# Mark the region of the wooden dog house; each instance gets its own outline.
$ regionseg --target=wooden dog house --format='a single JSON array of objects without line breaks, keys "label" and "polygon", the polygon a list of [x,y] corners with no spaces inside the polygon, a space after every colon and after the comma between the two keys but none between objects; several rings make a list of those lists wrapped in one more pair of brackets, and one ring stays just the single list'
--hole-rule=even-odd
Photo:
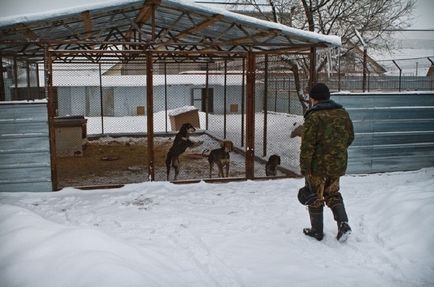
[{"label": "wooden dog house", "polygon": [[54,121],[55,132],[56,140],[56,151],[58,156],[81,156],[83,153],[82,147],[87,135],[86,126],[87,120],[82,116],[70,116],[66,117],[56,117]]},{"label": "wooden dog house", "polygon": [[177,109],[173,110],[169,113],[171,128],[172,131],[178,131],[184,123],[191,123],[195,128],[200,129],[200,123],[198,109],[193,107],[184,107]]}]

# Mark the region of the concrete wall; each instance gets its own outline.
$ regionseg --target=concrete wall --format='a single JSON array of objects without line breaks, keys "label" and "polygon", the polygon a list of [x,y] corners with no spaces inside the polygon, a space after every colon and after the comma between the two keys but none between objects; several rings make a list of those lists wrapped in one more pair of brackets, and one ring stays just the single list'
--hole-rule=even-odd
[{"label": "concrete wall", "polygon": [[350,94],[335,94],[331,98],[341,104],[347,109],[353,121],[355,130],[355,140],[349,150],[349,162],[348,173],[366,173],[411,170],[434,166],[434,93],[424,93],[402,93],[386,94],[382,93]]},{"label": "concrete wall", "polygon": [[[58,87],[58,116],[73,115],[100,116],[101,112],[101,107],[100,92],[98,87]],[[132,116],[137,115],[137,107],[142,106],[146,107],[146,87],[142,86],[138,87],[103,87],[104,109],[104,115],[111,116]],[[169,110],[185,106],[193,105],[193,90],[204,88],[202,85],[169,85],[167,88],[167,107]],[[237,104],[239,113],[241,110],[241,86],[227,86],[226,96],[227,100],[226,110],[229,114],[231,104]],[[224,110],[224,87],[219,85],[210,85],[210,88],[214,89],[214,113],[218,114],[222,114]],[[154,112],[164,111],[165,107],[165,91],[164,86],[159,85],[154,87]],[[256,111],[262,111],[263,86],[258,84],[256,88]],[[112,100],[106,99],[112,95]]]},{"label": "concrete wall", "polygon": [[49,138],[47,114],[47,107],[46,103],[13,103],[1,102],[0,108],[0,192],[7,192],[52,191],[50,160]]}]

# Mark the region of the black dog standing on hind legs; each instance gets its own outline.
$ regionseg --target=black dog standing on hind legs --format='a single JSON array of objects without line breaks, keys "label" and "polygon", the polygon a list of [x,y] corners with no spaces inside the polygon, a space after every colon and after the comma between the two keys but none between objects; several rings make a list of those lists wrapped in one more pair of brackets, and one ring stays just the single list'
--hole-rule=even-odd
[{"label": "black dog standing on hind legs", "polygon": [[175,172],[174,180],[176,180],[179,173],[179,156],[184,153],[187,148],[195,147],[200,145],[203,143],[202,141],[196,142],[190,140],[189,135],[197,130],[189,123],[184,123],[181,127],[179,131],[176,135],[173,144],[169,150],[167,154],[165,163],[166,163],[167,180],[169,180],[171,166],[174,168]]}]

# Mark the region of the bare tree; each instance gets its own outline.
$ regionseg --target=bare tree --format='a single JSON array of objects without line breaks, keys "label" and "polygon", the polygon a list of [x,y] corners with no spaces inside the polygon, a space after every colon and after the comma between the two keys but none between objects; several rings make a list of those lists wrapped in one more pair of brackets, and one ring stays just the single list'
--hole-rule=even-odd
[{"label": "bare tree", "polygon": [[[340,51],[340,56],[343,61],[359,43],[355,30],[359,31],[365,43],[372,49],[389,49],[393,44],[390,37],[391,31],[407,27],[415,4],[415,0],[261,0],[234,0],[234,3],[249,3],[261,17],[270,21],[277,22],[293,27],[316,32],[327,35],[339,35],[342,40],[342,47]],[[309,61],[305,59],[298,60],[285,57],[284,59],[293,71],[298,70],[309,78]],[[300,81],[299,73],[294,74],[299,98],[304,109],[306,108],[303,98],[303,93]],[[316,72],[320,72],[326,67],[329,57],[320,57],[316,66]],[[358,57],[356,53],[351,57]],[[263,5],[265,3],[270,5]]]}]

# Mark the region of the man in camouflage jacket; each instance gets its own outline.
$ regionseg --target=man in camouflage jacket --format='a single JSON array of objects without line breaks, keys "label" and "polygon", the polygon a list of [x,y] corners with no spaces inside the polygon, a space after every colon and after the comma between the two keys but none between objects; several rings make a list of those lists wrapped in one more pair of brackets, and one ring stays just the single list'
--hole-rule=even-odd
[{"label": "man in camouflage jacket", "polygon": [[336,238],[340,241],[345,241],[351,232],[341,193],[339,191],[339,182],[340,176],[344,175],[347,167],[347,149],[354,139],[353,124],[346,110],[340,105],[330,99],[330,93],[328,88],[325,84],[319,83],[314,85],[309,94],[309,99],[311,103],[311,108],[307,110],[304,116],[305,120],[301,146],[300,161],[301,174],[305,176],[307,186],[316,193],[316,200],[308,206],[311,223],[312,228],[306,228],[302,231],[307,235],[322,241],[323,235],[323,212],[324,202],[332,210],[334,217],[338,225],[338,233]]}]

